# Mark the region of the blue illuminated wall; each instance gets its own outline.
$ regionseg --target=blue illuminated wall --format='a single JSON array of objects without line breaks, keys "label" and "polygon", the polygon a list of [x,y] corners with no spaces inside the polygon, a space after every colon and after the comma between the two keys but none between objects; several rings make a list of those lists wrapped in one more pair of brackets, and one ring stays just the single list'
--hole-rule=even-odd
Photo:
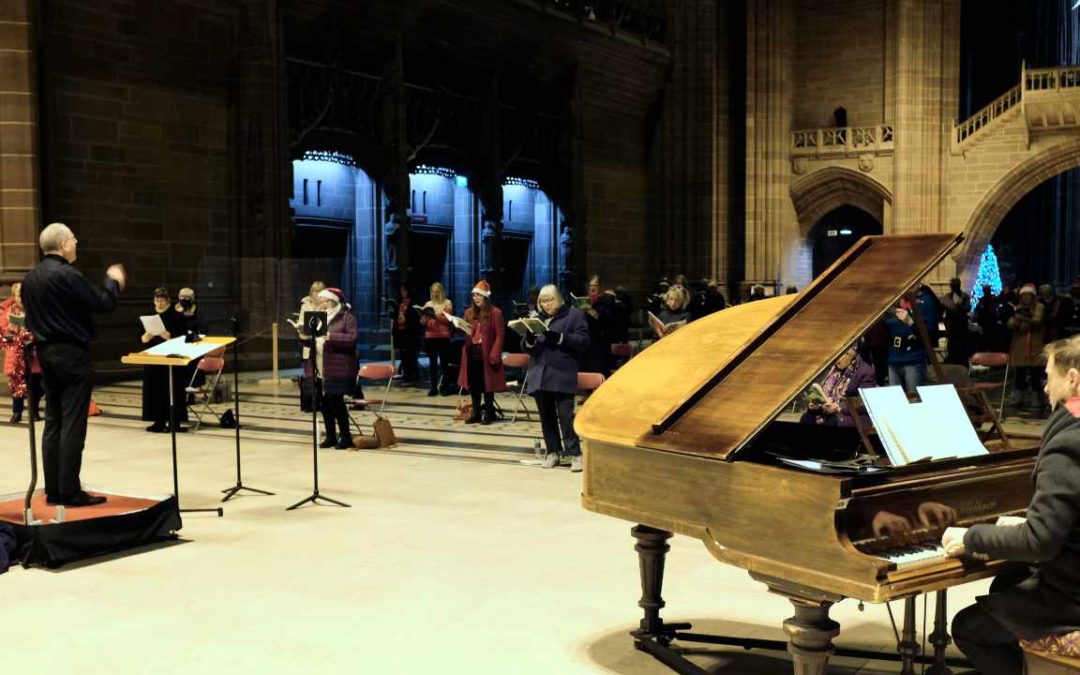
[{"label": "blue illuminated wall", "polygon": [[314,222],[320,221],[346,223],[354,223],[356,206],[355,193],[359,170],[351,166],[327,161],[298,160],[293,162],[293,192],[289,204],[294,210],[298,222],[306,220]]},{"label": "blue illuminated wall", "polygon": [[[531,185],[509,184],[503,187],[505,235],[509,245],[504,247],[504,259],[508,286],[518,290],[516,294],[523,297],[531,285],[541,286],[551,283],[558,284],[556,261],[558,221],[561,217],[558,209],[542,190]],[[514,240],[527,240],[526,259],[520,262],[519,246]]]}]

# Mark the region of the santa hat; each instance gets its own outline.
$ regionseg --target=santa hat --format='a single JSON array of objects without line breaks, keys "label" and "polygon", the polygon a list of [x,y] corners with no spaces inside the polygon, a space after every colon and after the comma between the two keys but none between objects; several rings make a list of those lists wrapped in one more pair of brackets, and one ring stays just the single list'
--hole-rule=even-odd
[{"label": "santa hat", "polygon": [[1032,284],[1029,283],[1024,285],[1019,292],[1021,295],[1027,293],[1034,295],[1036,294],[1036,287]]},{"label": "santa hat", "polygon": [[344,294],[339,288],[326,288],[318,293],[317,297],[320,299],[331,300],[343,306],[348,306],[345,301]]},{"label": "santa hat", "polygon": [[490,285],[487,281],[482,279],[475,284],[471,292],[473,294],[479,294],[489,299],[491,295],[491,290]]}]

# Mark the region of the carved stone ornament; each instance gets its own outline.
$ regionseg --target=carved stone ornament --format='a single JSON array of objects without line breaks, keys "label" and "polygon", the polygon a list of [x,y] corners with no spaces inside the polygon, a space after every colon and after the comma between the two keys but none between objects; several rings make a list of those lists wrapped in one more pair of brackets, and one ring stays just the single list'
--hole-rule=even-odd
[{"label": "carved stone ornament", "polygon": [[872,155],[868,154],[863,154],[858,157],[858,166],[859,170],[868,173],[872,171],[874,167],[874,159]]},{"label": "carved stone ornament", "polygon": [[808,170],[808,162],[806,158],[794,158],[792,161],[792,170],[795,175],[804,175]]}]

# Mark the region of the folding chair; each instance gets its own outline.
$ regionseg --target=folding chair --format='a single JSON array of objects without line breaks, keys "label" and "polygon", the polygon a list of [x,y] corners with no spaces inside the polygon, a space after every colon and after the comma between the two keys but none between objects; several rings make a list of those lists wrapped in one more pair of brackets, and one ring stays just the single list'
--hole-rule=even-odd
[{"label": "folding chair", "polygon": [[585,398],[602,385],[605,380],[603,373],[589,372],[579,372],[577,378],[577,390],[585,393]]},{"label": "folding chair", "polygon": [[390,390],[394,380],[396,371],[395,363],[390,363],[372,363],[364,364],[359,368],[358,379],[373,381],[386,380],[386,387],[382,399],[372,399],[366,398],[352,401],[370,407],[379,404],[379,413],[382,413],[388,400]]},{"label": "folding chair", "polygon": [[973,381],[973,388],[984,393],[989,390],[1001,388],[998,417],[1000,421],[1004,419],[1003,408],[1006,386],[1008,381],[1009,367],[1009,354],[1002,352],[977,352],[971,356],[969,369],[973,377],[979,373],[985,373],[991,369],[1004,367],[1004,375],[1000,381]]},{"label": "folding chair", "polygon": [[528,375],[527,370],[529,363],[529,358],[528,354],[522,353],[507,353],[502,355],[503,368],[512,368],[525,371],[520,380],[511,380],[506,383],[512,394],[516,397],[517,401],[511,420],[512,423],[516,421],[519,408],[525,412],[526,419],[531,421],[531,412],[525,402],[525,390]]},{"label": "folding chair", "polygon": [[[191,380],[185,389],[185,393],[196,395],[195,403],[188,406],[190,412],[197,419],[192,431],[197,431],[202,421],[202,415],[207,413],[212,415],[220,421],[220,417],[210,406],[210,402],[222,374],[225,363],[224,355],[225,346],[211,351],[200,359]],[[194,383],[200,372],[207,378],[202,387],[195,387]]]}]

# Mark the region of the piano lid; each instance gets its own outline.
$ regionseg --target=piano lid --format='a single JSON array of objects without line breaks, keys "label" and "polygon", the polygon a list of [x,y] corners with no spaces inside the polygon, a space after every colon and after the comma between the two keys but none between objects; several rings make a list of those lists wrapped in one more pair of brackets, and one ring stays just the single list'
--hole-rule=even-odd
[{"label": "piano lid", "polygon": [[843,350],[869,328],[905,291],[924,277],[961,242],[961,234],[925,234],[864,237],[800,294],[742,305],[710,315],[674,332],[628,362],[586,402],[575,425],[582,438],[625,443],[661,450],[729,460],[836,359]]}]

